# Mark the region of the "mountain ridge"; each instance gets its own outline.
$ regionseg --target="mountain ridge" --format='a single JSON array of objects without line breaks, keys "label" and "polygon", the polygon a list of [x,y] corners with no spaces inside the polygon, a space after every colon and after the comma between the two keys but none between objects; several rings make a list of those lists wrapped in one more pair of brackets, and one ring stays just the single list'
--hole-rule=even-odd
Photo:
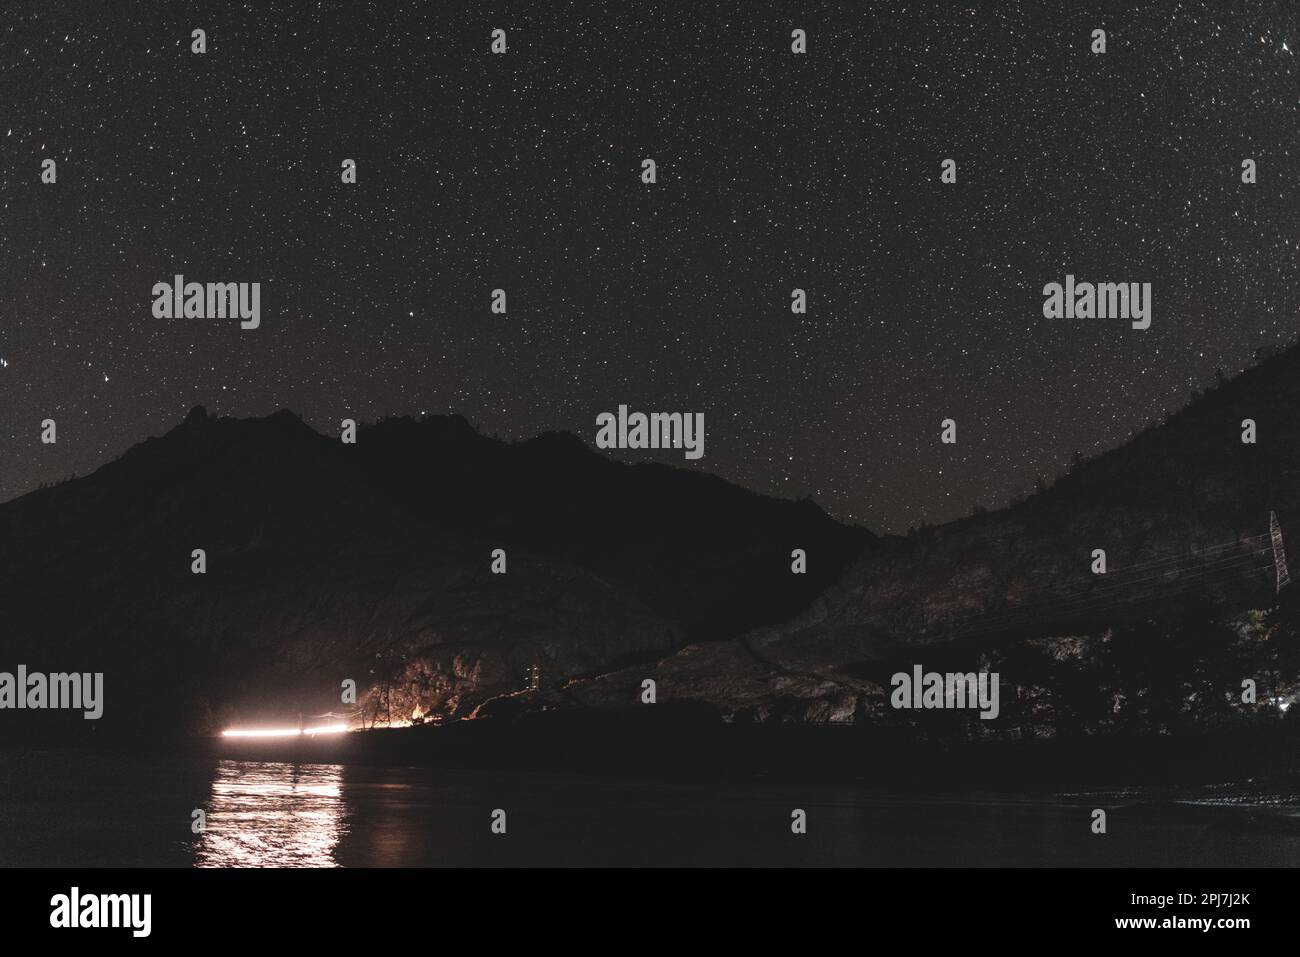
[{"label": "mountain ridge", "polygon": [[[480,435],[460,416],[386,420],[361,428],[356,446],[319,434],[286,409],[259,419],[218,418],[197,407],[166,435],[145,440],[94,473],[0,504],[0,629],[6,652],[51,662],[50,670],[105,670],[110,687],[128,686],[133,721],[146,723],[191,706],[220,724],[230,715],[337,709],[330,699],[345,678],[357,681],[362,709],[383,693],[385,720],[416,712],[468,713],[489,696],[513,691],[533,664],[555,680],[670,650],[688,640],[739,634],[757,622],[789,617],[872,539],[868,532],[838,524],[814,506],[757,495],[715,477],[660,464],[628,465],[600,457],[575,437],[553,433],[515,444]],[[791,539],[821,554],[820,564],[805,579],[786,576]],[[206,573],[191,573],[195,548],[205,549]],[[505,550],[506,574],[491,573],[497,548]],[[394,685],[412,702],[393,713]],[[751,602],[725,596],[736,588],[755,596]]]},{"label": "mountain ridge", "polygon": [[[551,432],[511,444],[481,434],[461,416],[395,417],[360,427],[355,446],[321,434],[286,409],[260,419],[217,418],[198,407],[164,436],[147,440],[90,475],[0,504],[0,628],[6,651],[60,669],[101,667],[126,694],[129,723],[160,722],[186,710],[185,727],[210,729],[235,718],[338,709],[339,682],[356,680],[363,722],[395,723],[578,709],[636,709],[645,678],[656,680],[661,702],[727,720],[898,725],[883,693],[892,669],[919,661],[974,671],[1003,666],[1023,703],[1006,709],[1009,727],[1031,735],[1132,723],[1148,732],[1189,700],[1228,694],[1218,667],[1270,669],[1273,695],[1290,694],[1294,671],[1277,637],[1290,633],[1290,620],[1272,613],[1271,550],[1261,546],[1274,512],[1287,528],[1300,503],[1300,350],[1290,349],[1214,389],[1118,449],[1096,456],[1021,503],[902,536],[880,536],[836,522],[810,500],[775,500],[689,468],[609,460],[569,433]],[[1170,681],[1151,677],[1164,644],[1189,634],[1197,656],[1174,659]],[[191,575],[191,551],[207,548],[207,574]],[[1107,575],[1089,571],[1097,548],[1107,551]],[[807,552],[807,574],[791,573],[795,548]],[[1240,441],[1245,418],[1255,420],[1258,442]],[[495,549],[505,550],[506,574],[493,574]],[[1053,698],[1059,678],[1079,699]],[[1160,695],[1159,722],[1146,703]],[[976,723],[964,735],[991,733]]]}]

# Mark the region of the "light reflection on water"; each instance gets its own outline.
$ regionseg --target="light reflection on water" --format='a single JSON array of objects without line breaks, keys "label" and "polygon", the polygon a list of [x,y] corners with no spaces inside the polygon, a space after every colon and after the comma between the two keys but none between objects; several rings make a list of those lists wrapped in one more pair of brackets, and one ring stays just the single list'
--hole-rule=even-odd
[{"label": "light reflection on water", "polygon": [[216,767],[206,811],[206,827],[195,849],[195,865],[202,867],[328,867],[337,866],[336,849],[346,830],[346,808],[342,788],[342,766],[334,765],[221,760]]}]

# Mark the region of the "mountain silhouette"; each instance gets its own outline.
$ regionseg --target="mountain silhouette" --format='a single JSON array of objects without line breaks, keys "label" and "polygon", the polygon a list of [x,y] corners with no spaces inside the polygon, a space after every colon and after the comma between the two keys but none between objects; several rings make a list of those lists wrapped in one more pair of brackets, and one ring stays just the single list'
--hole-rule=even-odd
[{"label": "mountain silhouette", "polygon": [[[6,658],[31,670],[105,672],[105,728],[208,733],[228,723],[345,712],[366,726],[511,716],[640,714],[646,679],[654,679],[661,708],[690,722],[845,724],[956,739],[1148,733],[1275,719],[1296,694],[1300,644],[1288,590],[1279,595],[1271,521],[1285,533],[1300,516],[1300,352],[1293,349],[1219,385],[1111,452],[1083,462],[1015,505],[903,536],[879,537],[831,519],[812,502],[771,499],[688,468],[611,461],[563,432],[514,443],[482,435],[460,416],[389,419],[361,429],[355,445],[318,433],[287,410],[262,419],[216,418],[197,408],[165,436],[145,441],[95,473],[0,504],[0,633]],[[999,720],[896,710],[889,705],[890,675],[916,667],[1000,673],[1006,697]],[[1238,702],[1244,678],[1259,688],[1258,701]],[[792,573],[793,550],[807,553],[807,574]],[[51,716],[27,714],[21,727],[47,726]],[[206,573],[193,573],[194,549],[205,550]],[[356,703],[340,694],[352,682]]]},{"label": "mountain silhouette", "polygon": [[[874,539],[868,532],[834,522],[812,503],[765,498],[705,474],[654,464],[627,465],[604,459],[571,435],[553,434],[511,444],[478,434],[463,418],[391,419],[361,430],[356,445],[319,435],[289,411],[253,420],[217,419],[198,407],[167,435],[145,441],[97,472],[0,504],[0,644],[9,660],[41,671],[105,672],[105,726],[211,730],[231,720],[282,719],[296,712],[348,711],[339,689],[351,679],[371,721],[403,720],[419,710],[463,716],[485,699],[517,690],[535,665],[545,685],[665,653],[694,640],[726,638],[797,613]],[[805,576],[788,573],[794,546],[818,555]],[[505,550],[506,574],[491,573],[495,549]],[[192,572],[194,549],[205,551],[206,573]]]}]

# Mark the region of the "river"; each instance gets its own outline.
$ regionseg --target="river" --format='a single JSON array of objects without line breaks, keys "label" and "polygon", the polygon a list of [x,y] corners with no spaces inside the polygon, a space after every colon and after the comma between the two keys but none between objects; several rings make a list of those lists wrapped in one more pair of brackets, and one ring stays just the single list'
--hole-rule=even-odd
[{"label": "river", "polygon": [[[735,865],[1300,866],[1300,792],[1246,783],[1195,788],[1058,794],[923,793],[768,782],[666,782],[518,773],[201,759],[162,761],[158,757],[8,748],[0,752],[0,865],[362,867],[544,865]],[[1092,809],[1107,810],[1106,834],[1093,834]],[[806,812],[807,833],[791,833],[792,811]],[[504,811],[505,834],[491,831],[495,811]]]}]

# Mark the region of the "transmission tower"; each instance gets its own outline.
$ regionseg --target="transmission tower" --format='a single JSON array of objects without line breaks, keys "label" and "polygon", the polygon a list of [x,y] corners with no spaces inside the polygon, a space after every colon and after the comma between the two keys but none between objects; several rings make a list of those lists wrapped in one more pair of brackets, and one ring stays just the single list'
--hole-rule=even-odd
[{"label": "transmission tower", "polygon": [[1275,512],[1270,511],[1270,532],[1276,577],[1276,589],[1278,594],[1290,582],[1281,529]]}]

